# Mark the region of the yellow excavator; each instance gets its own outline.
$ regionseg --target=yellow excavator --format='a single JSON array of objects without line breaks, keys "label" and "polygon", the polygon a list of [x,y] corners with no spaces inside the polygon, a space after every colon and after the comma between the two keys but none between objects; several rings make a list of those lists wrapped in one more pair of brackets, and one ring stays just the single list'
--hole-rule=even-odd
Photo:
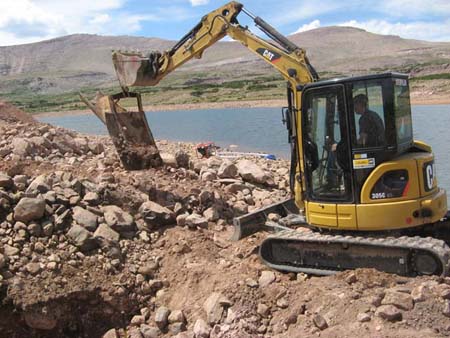
[{"label": "yellow excavator", "polygon": [[[291,184],[292,198],[235,219],[235,239],[240,239],[262,229],[276,230],[260,244],[260,256],[264,263],[276,269],[325,275],[348,269],[367,267],[406,276],[427,275],[449,275],[450,249],[447,245],[450,223],[445,190],[437,186],[433,153],[430,146],[413,138],[408,76],[396,73],[388,73],[320,81],[304,50],[290,41],[262,19],[253,15],[242,4],[233,1],[204,16],[198,24],[168,51],[144,54],[133,52],[113,52],[113,61],[123,93],[105,98],[114,114],[116,123],[123,111],[117,108],[119,99],[137,95],[128,89],[132,86],[153,86],[170,73],[192,58],[200,58],[204,50],[226,36],[236,40],[280,72],[287,82],[287,107],[283,108],[283,119],[287,127],[291,151]],[[270,40],[265,40],[239,24],[237,16],[241,13],[246,13]],[[267,215],[272,212],[279,213],[283,218],[277,223],[268,221]],[[92,109],[106,121],[105,114],[98,103]],[[145,121],[138,122],[132,128],[148,127]],[[143,111],[140,103],[140,114],[142,119]],[[116,125],[111,128],[119,133]]]}]

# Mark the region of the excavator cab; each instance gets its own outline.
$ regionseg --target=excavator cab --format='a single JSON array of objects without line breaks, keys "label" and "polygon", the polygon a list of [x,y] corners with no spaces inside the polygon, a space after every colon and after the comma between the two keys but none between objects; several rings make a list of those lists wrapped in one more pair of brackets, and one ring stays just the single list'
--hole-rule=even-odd
[{"label": "excavator cab", "polygon": [[[433,155],[430,148],[423,144],[414,142],[413,138],[408,79],[407,75],[392,73],[381,74],[317,82],[304,87],[302,97],[302,123],[305,165],[306,205],[308,223],[321,227],[351,230],[386,230],[424,224],[438,220],[446,214],[445,194],[436,185]],[[386,215],[381,222],[379,213]],[[424,203],[430,206],[424,208]]]}]

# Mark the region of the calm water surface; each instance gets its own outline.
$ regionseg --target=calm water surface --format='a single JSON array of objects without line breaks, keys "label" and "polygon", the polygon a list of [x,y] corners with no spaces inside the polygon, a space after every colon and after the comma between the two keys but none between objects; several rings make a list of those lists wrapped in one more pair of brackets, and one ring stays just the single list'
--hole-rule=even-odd
[{"label": "calm water surface", "polygon": [[[231,108],[224,109],[188,110],[149,112],[146,115],[155,138],[177,141],[196,142],[211,141],[222,147],[226,147],[232,144],[238,145],[240,151],[261,151],[277,155],[278,157],[289,158],[289,147],[287,141],[287,132],[281,122],[281,108]],[[415,139],[422,140],[431,145],[435,153],[437,172],[440,186],[450,192],[450,158],[449,154],[450,146],[450,105],[431,105],[429,106],[413,106],[413,113],[414,135]],[[93,115],[79,115],[39,118],[40,121],[64,127],[88,134],[107,134],[107,130],[97,117]]]}]

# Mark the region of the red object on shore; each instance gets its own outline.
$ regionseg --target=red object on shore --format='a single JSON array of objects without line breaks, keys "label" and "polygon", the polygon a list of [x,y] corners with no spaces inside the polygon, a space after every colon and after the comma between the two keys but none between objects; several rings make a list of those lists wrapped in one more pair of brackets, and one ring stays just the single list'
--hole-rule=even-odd
[{"label": "red object on shore", "polygon": [[204,142],[206,143],[201,143],[197,144],[196,148],[197,154],[201,158],[207,158],[215,154],[217,147],[213,142]]}]

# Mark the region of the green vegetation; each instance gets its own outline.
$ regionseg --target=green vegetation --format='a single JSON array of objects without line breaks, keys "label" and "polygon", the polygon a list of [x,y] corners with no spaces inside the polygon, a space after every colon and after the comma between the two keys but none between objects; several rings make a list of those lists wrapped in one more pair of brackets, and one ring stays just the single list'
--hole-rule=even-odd
[{"label": "green vegetation", "polygon": [[[196,73],[193,77],[181,72],[170,76],[154,87],[141,87],[131,88],[132,91],[136,91],[141,93],[144,105],[155,105],[229,101],[242,100],[257,100],[283,98],[285,94],[286,83],[281,76],[275,75],[271,76],[250,74],[240,74],[241,79],[236,79],[228,74],[215,74],[208,77],[201,73]],[[57,94],[36,94],[29,91],[25,92],[23,89],[0,94],[0,98],[5,99],[28,112],[33,113],[55,111],[82,110],[86,108],[79,98],[78,93],[81,92],[89,98],[93,98],[99,88],[89,87],[85,87],[80,90]],[[119,86],[100,88],[105,95],[120,92]],[[125,106],[134,104],[134,100],[130,102],[122,102]]]},{"label": "green vegetation", "polygon": [[[30,113],[33,113],[49,111],[60,111],[75,110],[86,109],[85,105],[81,101],[78,95],[79,91],[75,91],[59,94],[36,94],[29,92],[27,92],[23,91],[4,93],[0,94],[0,98],[6,100]],[[95,88],[82,88],[80,91],[89,97],[93,97],[98,90]],[[111,94],[119,91],[119,87],[112,87],[110,88],[102,88],[102,91],[106,94]]]},{"label": "green vegetation", "polygon": [[432,74],[421,76],[416,77],[412,78],[413,81],[428,80],[436,80],[443,79],[450,80],[450,73],[440,73],[438,74]]},{"label": "green vegetation", "polygon": [[[176,72],[170,75],[155,87],[138,87],[130,89],[142,93],[143,104],[147,106],[152,105],[179,104],[209,102],[220,102],[242,100],[254,100],[283,99],[285,95],[286,81],[278,74],[256,73],[241,73],[237,75],[224,72],[217,71],[210,73],[200,72],[192,74],[185,72]],[[82,110],[87,109],[79,98],[77,91],[55,94],[36,94],[33,89],[24,90],[23,82],[21,86],[8,85],[7,88],[16,88],[6,92],[0,92],[0,99],[4,99],[28,112],[33,113],[53,111]],[[89,98],[93,98],[99,89],[106,94],[112,94],[121,91],[117,85],[113,87],[83,87],[80,91]],[[446,73],[419,76],[412,79],[412,86],[420,81],[435,80],[450,80],[450,74]],[[343,75],[333,72],[322,72],[320,76],[322,80],[341,76]],[[407,65],[394,70],[403,72],[412,65]],[[126,106],[134,104],[134,101],[122,103]],[[424,65],[414,65],[419,68]],[[377,69],[378,72],[387,70]]]}]

